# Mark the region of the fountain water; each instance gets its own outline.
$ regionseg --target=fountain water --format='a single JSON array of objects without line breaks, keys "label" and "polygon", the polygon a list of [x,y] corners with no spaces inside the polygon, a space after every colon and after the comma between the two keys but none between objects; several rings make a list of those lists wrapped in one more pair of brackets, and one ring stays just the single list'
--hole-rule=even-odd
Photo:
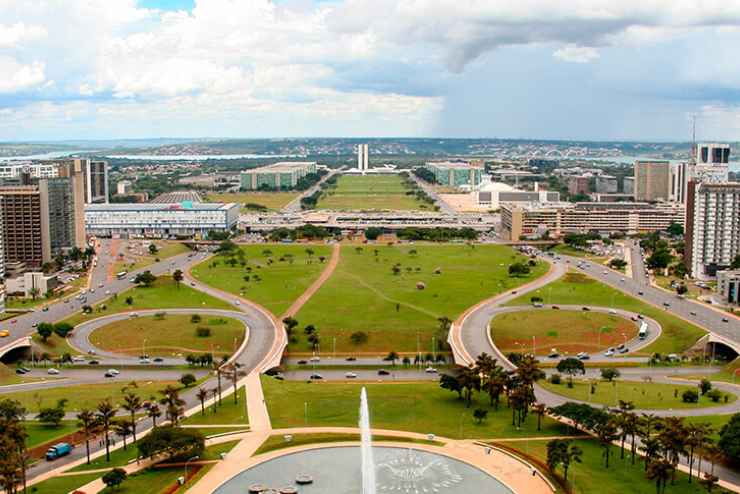
[{"label": "fountain water", "polygon": [[372,437],[370,429],[370,418],[366,390],[363,386],[361,393],[360,418],[359,424],[361,432],[361,448],[362,470],[362,494],[376,494],[375,465],[372,448]]}]

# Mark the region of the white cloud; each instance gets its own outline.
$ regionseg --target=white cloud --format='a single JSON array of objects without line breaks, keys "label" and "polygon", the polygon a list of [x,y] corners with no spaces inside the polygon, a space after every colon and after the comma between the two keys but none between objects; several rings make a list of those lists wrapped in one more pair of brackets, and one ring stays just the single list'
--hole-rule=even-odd
[{"label": "white cloud", "polygon": [[569,44],[557,50],[552,54],[556,58],[567,62],[580,63],[588,63],[600,57],[599,53],[597,49],[592,47],[585,47],[572,44]]},{"label": "white cloud", "polygon": [[18,22],[11,25],[6,25],[0,24],[0,48],[6,48],[15,46],[20,43],[39,39],[45,37],[47,33],[46,29],[41,26],[31,25],[27,25],[22,22]]},{"label": "white cloud", "polygon": [[44,64],[40,62],[34,62],[29,65],[25,65],[18,63],[14,58],[0,56],[0,74],[4,74],[0,79],[0,93],[11,93],[26,90],[39,85],[45,81]]}]

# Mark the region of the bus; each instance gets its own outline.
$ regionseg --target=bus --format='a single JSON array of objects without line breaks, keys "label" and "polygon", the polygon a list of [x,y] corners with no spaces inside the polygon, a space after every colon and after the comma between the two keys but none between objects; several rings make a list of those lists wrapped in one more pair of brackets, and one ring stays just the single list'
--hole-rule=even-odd
[{"label": "bus", "polygon": [[646,322],[642,321],[640,325],[639,331],[638,335],[640,340],[644,340],[646,339],[648,330],[648,326]]},{"label": "bus", "polygon": [[116,274],[117,279],[121,280],[121,279],[125,278],[128,273],[126,272],[128,271],[122,271]]}]

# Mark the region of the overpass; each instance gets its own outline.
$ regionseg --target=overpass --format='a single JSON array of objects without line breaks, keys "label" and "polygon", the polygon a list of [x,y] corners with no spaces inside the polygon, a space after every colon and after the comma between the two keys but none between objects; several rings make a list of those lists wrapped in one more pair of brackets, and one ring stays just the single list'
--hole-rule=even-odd
[{"label": "overpass", "polygon": [[8,353],[14,350],[21,348],[31,348],[31,336],[26,336],[24,337],[16,338],[16,339],[0,347],[0,359],[4,357]]}]

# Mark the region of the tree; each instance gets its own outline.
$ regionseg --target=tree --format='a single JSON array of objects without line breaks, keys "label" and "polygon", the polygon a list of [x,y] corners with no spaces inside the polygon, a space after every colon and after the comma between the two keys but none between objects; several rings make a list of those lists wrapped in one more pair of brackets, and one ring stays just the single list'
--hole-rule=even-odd
[{"label": "tree", "polygon": [[712,492],[714,487],[715,487],[719,480],[717,476],[708,472],[705,472],[703,477],[699,481],[702,486],[708,491],[706,492]]},{"label": "tree", "polygon": [[572,463],[581,463],[582,451],[577,445],[572,445],[570,440],[555,439],[547,442],[547,464],[550,469],[554,471],[558,466],[562,466],[563,470],[563,477],[567,482],[568,470]]},{"label": "tree", "polygon": [[719,435],[720,437],[718,443],[719,448],[727,458],[736,463],[740,460],[740,413],[735,413],[730,419],[721,429]]},{"label": "tree", "polygon": [[295,318],[291,317],[287,317],[282,320],[282,321],[285,328],[288,336],[291,336],[294,330],[298,325],[299,323]]},{"label": "tree", "polygon": [[104,432],[104,436],[106,452],[106,461],[110,462],[110,447],[109,434],[111,425],[111,421],[118,409],[111,403],[109,399],[107,399],[100,402],[97,407],[96,417],[102,426]]},{"label": "tree", "polygon": [[462,399],[462,393],[463,389],[460,382],[457,377],[446,373],[440,374],[440,387],[457,393],[459,398]]},{"label": "tree", "polygon": [[134,283],[141,286],[145,287],[149,287],[156,281],[156,277],[151,272],[147,270],[142,273],[139,273],[134,279]]},{"label": "tree", "polygon": [[53,427],[59,427],[65,415],[65,408],[67,401],[66,399],[60,399],[55,407],[42,408],[39,410],[38,417],[39,422],[50,425]]},{"label": "tree", "polygon": [[124,452],[127,448],[127,444],[126,440],[128,436],[132,434],[132,424],[127,419],[124,419],[113,422],[113,428],[115,433],[123,439],[123,446]]},{"label": "tree", "polygon": [[473,415],[479,425],[484,420],[487,418],[488,410],[481,408],[479,408],[474,410]]},{"label": "tree", "polygon": [[611,382],[615,379],[621,376],[621,374],[619,370],[615,368],[602,368],[600,372],[602,379],[607,380],[605,381]]},{"label": "tree", "polygon": [[42,339],[43,342],[45,343],[49,337],[53,334],[54,330],[54,326],[50,323],[43,322],[38,324],[37,328],[37,332]]},{"label": "tree", "polygon": [[173,425],[177,425],[179,419],[183,412],[183,408],[185,401],[179,397],[179,390],[169,384],[165,389],[159,392],[164,396],[160,400],[160,404],[164,405],[166,417],[170,420]]},{"label": "tree", "polygon": [[734,270],[736,269],[740,269],[740,254],[737,254],[731,263],[730,268]]},{"label": "tree", "polygon": [[519,262],[511,264],[508,268],[508,273],[510,277],[519,277],[528,275],[531,271],[529,266],[525,263]]},{"label": "tree", "polygon": [[674,466],[667,460],[662,458],[650,463],[647,467],[647,478],[656,482],[656,493],[660,494],[665,492],[665,488],[668,480],[675,471]]},{"label": "tree", "polygon": [[666,232],[671,235],[674,236],[680,236],[684,234],[684,228],[681,224],[673,222],[671,222],[671,224],[667,227]]},{"label": "tree", "polygon": [[143,408],[143,404],[141,398],[135,393],[128,392],[125,396],[124,395],[122,408],[130,414],[130,421],[132,429],[133,441],[135,442],[137,441],[136,434],[136,414],[139,410]]},{"label": "tree", "polygon": [[65,338],[71,333],[74,328],[72,325],[66,322],[59,322],[54,325],[54,333],[60,337]]},{"label": "tree", "polygon": [[610,419],[595,425],[594,430],[599,440],[600,445],[604,451],[602,455],[605,460],[605,468],[609,469],[609,462],[612,443],[618,436],[617,426],[614,420]]},{"label": "tree", "polygon": [[194,384],[197,380],[195,376],[192,374],[188,373],[182,375],[179,381],[181,384],[187,388]]},{"label": "tree", "polygon": [[40,293],[39,289],[35,287],[32,287],[29,291],[29,293],[34,301],[35,301],[38,296]]},{"label": "tree", "polygon": [[138,442],[138,449],[141,456],[151,458],[156,455],[163,454],[170,458],[177,456],[190,456],[201,455],[205,447],[205,440],[202,434],[198,430],[189,428],[187,429],[171,426],[166,426],[155,429]]},{"label": "tree", "polygon": [[654,269],[664,269],[670,265],[673,261],[674,257],[668,249],[661,249],[655,251],[651,256],[646,259],[646,263],[649,268]]},{"label": "tree", "polygon": [[703,395],[704,395],[712,389],[712,382],[707,379],[702,379],[699,384],[699,388],[702,396]]},{"label": "tree", "polygon": [[465,395],[466,402],[466,406],[470,407],[472,403],[472,392],[480,390],[480,383],[481,381],[480,376],[476,368],[471,364],[470,366],[462,368],[458,376],[458,379]]},{"label": "tree", "polygon": [[131,296],[127,296],[125,300],[125,303],[130,306],[133,305],[134,301],[133,297]]},{"label": "tree", "polygon": [[[121,468],[114,468],[103,475],[101,479],[106,486],[112,489],[117,490],[127,477],[127,474],[125,470]],[[154,245],[152,244],[150,247]]]},{"label": "tree", "polygon": [[152,420],[153,428],[156,428],[156,424],[157,418],[161,417],[161,409],[157,403],[150,403],[148,407],[146,407],[146,413],[148,417]]},{"label": "tree", "polygon": [[574,375],[578,374],[585,375],[585,367],[583,361],[577,358],[569,357],[570,358],[563,359],[558,362],[557,367],[558,372],[569,375],[569,381],[568,386],[573,387],[572,379]]},{"label": "tree", "polygon": [[400,357],[398,353],[394,351],[390,351],[384,360],[389,361],[391,361],[393,366],[395,366],[395,361],[399,359]]},{"label": "tree", "polygon": [[688,288],[685,283],[680,283],[676,285],[675,289],[677,294],[679,295],[683,295],[687,293],[688,292]]},{"label": "tree", "polygon": [[197,399],[200,401],[201,407],[201,414],[205,416],[205,401],[207,400],[208,396],[208,391],[204,388],[199,388],[199,389],[196,395]]},{"label": "tree", "polygon": [[368,340],[368,334],[362,331],[356,331],[351,334],[350,337],[351,342],[355,345],[365,344]]},{"label": "tree", "polygon": [[541,431],[541,420],[544,415],[545,415],[547,409],[545,405],[541,403],[537,403],[532,406],[532,409],[533,413],[537,415],[537,431]]},{"label": "tree", "polygon": [[699,397],[698,392],[692,389],[688,389],[690,390],[685,390],[682,394],[682,401],[685,403],[697,403],[699,399]]},{"label": "tree", "polygon": [[84,434],[85,438],[87,464],[90,464],[90,454],[89,439],[97,424],[95,413],[88,409],[82,409],[77,415],[78,425]]},{"label": "tree", "polygon": [[180,285],[180,284],[184,278],[184,274],[183,274],[182,270],[178,269],[173,272],[173,279],[175,282],[178,289]]}]

